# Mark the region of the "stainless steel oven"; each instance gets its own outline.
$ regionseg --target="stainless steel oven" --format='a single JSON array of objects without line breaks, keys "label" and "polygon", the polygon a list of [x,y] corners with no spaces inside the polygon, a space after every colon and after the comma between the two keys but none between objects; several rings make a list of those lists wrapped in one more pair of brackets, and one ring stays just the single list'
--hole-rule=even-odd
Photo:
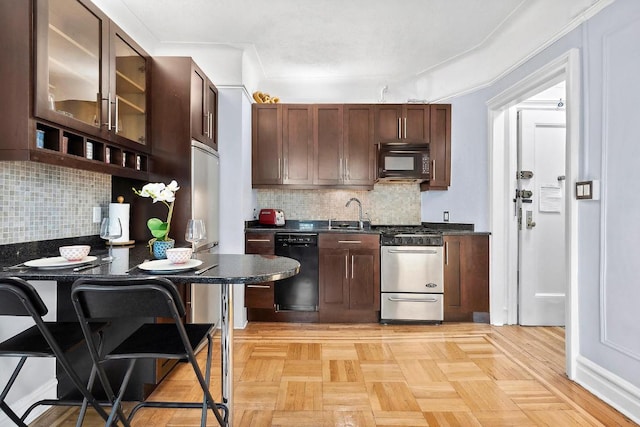
[{"label": "stainless steel oven", "polygon": [[391,231],[382,231],[381,243],[381,323],[398,322],[442,322],[444,309],[444,266],[442,238],[441,234],[421,229],[404,227],[400,229],[396,227]]}]

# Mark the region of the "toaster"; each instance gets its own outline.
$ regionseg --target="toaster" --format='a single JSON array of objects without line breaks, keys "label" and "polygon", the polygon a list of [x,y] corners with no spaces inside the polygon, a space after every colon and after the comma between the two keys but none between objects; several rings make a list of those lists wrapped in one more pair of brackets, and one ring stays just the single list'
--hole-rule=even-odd
[{"label": "toaster", "polygon": [[284,212],[279,209],[261,209],[259,215],[259,224],[281,226],[285,225],[285,221]]}]

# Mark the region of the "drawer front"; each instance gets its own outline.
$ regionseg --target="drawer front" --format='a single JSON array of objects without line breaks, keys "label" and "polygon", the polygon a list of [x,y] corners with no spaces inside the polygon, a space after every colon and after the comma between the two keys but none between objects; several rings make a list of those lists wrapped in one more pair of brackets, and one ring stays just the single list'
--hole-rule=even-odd
[{"label": "drawer front", "polygon": [[250,308],[259,308],[274,309],[274,282],[266,282],[262,283],[250,284],[245,285],[245,307]]},{"label": "drawer front", "polygon": [[274,235],[276,234],[272,233],[246,233],[245,240],[245,253],[249,254],[274,255]]},{"label": "drawer front", "polygon": [[377,249],[379,248],[380,236],[377,234],[370,234],[348,233],[343,234],[325,233],[321,233],[319,236],[319,247],[324,248],[337,248],[341,249],[358,248]]},{"label": "drawer front", "polygon": [[419,294],[397,293],[382,293],[381,298],[381,320],[428,321],[443,321],[443,294]]}]

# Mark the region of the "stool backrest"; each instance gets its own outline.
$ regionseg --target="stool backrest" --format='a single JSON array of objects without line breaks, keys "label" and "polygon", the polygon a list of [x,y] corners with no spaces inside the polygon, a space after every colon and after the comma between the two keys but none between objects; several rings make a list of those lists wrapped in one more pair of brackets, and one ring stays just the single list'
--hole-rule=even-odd
[{"label": "stool backrest", "polygon": [[71,293],[73,302],[77,311],[79,307],[85,319],[104,319],[128,317],[170,317],[177,319],[185,315],[185,308],[175,285],[167,279],[156,277],[128,278],[122,279],[104,278],[90,279],[79,279],[73,284]]},{"label": "stool backrest", "polygon": [[5,278],[0,278],[0,315],[25,316],[36,316],[41,317],[47,314],[48,310],[46,306],[33,286],[24,280],[14,277],[9,277]]}]

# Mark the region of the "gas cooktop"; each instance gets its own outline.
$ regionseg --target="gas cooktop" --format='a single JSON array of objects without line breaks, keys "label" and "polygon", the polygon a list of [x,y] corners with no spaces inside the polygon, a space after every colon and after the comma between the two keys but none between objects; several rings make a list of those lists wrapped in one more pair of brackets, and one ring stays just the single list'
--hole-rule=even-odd
[{"label": "gas cooktop", "polygon": [[420,225],[379,225],[377,226],[372,226],[372,230],[380,231],[381,235],[381,245],[386,246],[442,246],[443,242],[442,231]]}]

